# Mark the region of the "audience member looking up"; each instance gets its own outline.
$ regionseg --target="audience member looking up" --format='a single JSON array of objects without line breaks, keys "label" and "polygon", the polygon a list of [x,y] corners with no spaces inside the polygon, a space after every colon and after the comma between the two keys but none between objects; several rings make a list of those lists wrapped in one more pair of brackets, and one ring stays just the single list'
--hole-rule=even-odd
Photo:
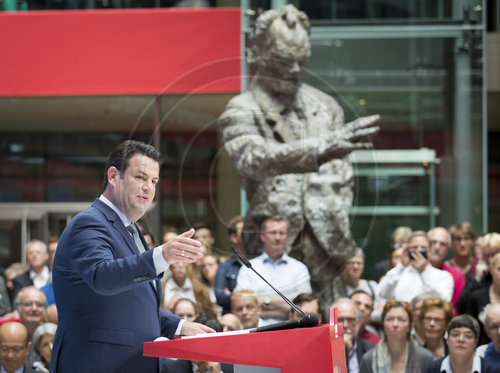
[{"label": "audience member looking up", "polygon": [[417,295],[421,293],[435,291],[442,298],[447,301],[451,301],[453,290],[453,278],[450,273],[438,269],[429,264],[427,256],[430,247],[430,243],[426,232],[422,231],[416,231],[412,235],[403,250],[400,263],[390,270],[380,283],[378,289],[380,296],[386,299],[394,299],[402,301],[409,302]]},{"label": "audience member looking up", "polygon": [[13,279],[13,297],[15,298],[20,290],[21,289],[27,286],[34,286],[39,289],[47,284],[50,278],[49,268],[48,268],[47,264],[49,257],[46,244],[40,240],[35,239],[28,242],[26,249],[26,258],[29,266],[29,270]]},{"label": "audience member looking up", "polygon": [[[260,238],[264,246],[264,252],[259,256],[251,260],[252,267],[287,297],[292,298],[301,293],[311,293],[310,275],[306,266],[301,262],[291,257],[286,254],[286,245],[288,238],[288,223],[282,216],[274,216],[266,219],[261,226]],[[252,271],[246,267],[242,267],[237,278],[237,289],[251,289],[258,295],[262,310],[261,317],[267,325],[288,319],[290,307],[282,298],[277,295],[273,289]]]},{"label": "audience member looking up", "polygon": [[382,322],[384,333],[384,338],[371,350],[365,353],[362,359],[360,372],[366,373],[385,372],[399,372],[412,373],[425,372],[427,367],[432,361],[432,355],[429,351],[415,343],[410,338],[410,334],[412,322],[412,311],[410,307],[406,302],[402,302],[395,300],[388,300],[384,306],[382,313]]}]

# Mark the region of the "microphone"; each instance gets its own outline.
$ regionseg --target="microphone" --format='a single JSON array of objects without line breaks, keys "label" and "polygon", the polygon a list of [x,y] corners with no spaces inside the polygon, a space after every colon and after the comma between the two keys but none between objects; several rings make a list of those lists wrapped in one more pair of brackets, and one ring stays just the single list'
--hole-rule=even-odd
[{"label": "microphone", "polygon": [[319,319],[318,315],[314,314],[309,314],[299,319],[288,320],[286,321],[275,323],[268,325],[255,328],[250,330],[250,333],[271,331],[291,329],[295,328],[308,327],[313,327],[319,324]]},{"label": "microphone", "polygon": [[[232,251],[236,254],[241,264],[252,270],[256,274],[268,285],[293,309],[303,318],[301,319],[296,320],[300,320],[312,315],[307,315],[284,295],[272,285],[252,267],[252,264],[238,251],[232,246],[231,247]],[[319,320],[318,319],[315,325],[307,325],[310,326],[314,326],[318,324]],[[282,324],[281,322],[276,324]],[[291,321],[296,321],[294,320],[288,320]],[[298,327],[300,326],[295,326]]]}]

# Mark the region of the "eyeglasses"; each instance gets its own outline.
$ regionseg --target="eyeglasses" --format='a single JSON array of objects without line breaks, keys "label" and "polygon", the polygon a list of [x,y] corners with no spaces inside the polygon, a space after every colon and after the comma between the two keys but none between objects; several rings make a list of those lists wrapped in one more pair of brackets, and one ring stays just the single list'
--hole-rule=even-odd
[{"label": "eyeglasses", "polygon": [[466,340],[474,340],[475,338],[475,337],[474,333],[470,332],[461,332],[457,330],[451,330],[449,334],[449,338],[458,339],[461,337],[462,337]]},{"label": "eyeglasses", "polygon": [[428,323],[429,324],[433,322],[436,324],[442,325],[445,321],[445,319],[439,318],[428,317],[424,317],[423,320],[424,323]]},{"label": "eyeglasses", "polygon": [[0,346],[0,353],[5,354],[7,354],[11,352],[15,354],[19,354],[21,352],[26,349],[26,346]]},{"label": "eyeglasses", "polygon": [[405,248],[403,247],[407,244],[405,243],[400,243],[398,244],[393,244],[393,250],[398,250],[396,249]]},{"label": "eyeglasses", "polygon": [[24,307],[29,308],[27,307],[32,307],[33,305],[37,307],[37,308],[41,308],[45,306],[45,304],[41,302],[29,301],[25,302],[23,302],[20,304]]}]

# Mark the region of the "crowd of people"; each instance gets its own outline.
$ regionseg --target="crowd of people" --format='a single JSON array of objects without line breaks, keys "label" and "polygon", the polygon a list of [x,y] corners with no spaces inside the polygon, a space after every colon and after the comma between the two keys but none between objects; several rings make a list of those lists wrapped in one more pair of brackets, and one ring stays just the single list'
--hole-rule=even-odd
[{"label": "crowd of people", "polygon": [[[446,368],[448,372],[471,371],[485,372],[500,369],[500,233],[477,234],[468,222],[456,224],[449,229],[435,227],[428,232],[413,231],[408,227],[399,227],[394,231],[387,259],[374,265],[371,278],[364,278],[365,258],[362,248],[356,249],[354,255],[345,261],[343,276],[346,295],[331,305],[323,305],[311,289],[309,271],[305,265],[286,254],[288,223],[282,216],[271,216],[262,223],[260,237],[264,252],[250,261],[253,267],[305,312],[316,314],[323,320],[328,307],[336,307],[339,323],[343,325],[348,372],[440,372]],[[194,238],[202,243],[204,255],[192,264],[180,263],[172,264],[162,280],[162,308],[186,320],[202,323],[217,331],[229,331],[252,328],[299,317],[268,285],[240,263],[236,256],[222,257],[214,254],[214,239],[211,229],[203,224],[196,224]],[[24,372],[49,372],[51,352],[58,321],[51,276],[57,238],[53,237],[46,243],[36,239],[29,241],[26,248],[26,266],[20,263],[11,264],[0,278],[0,365],[9,373],[24,367]],[[162,358],[162,372],[197,371],[204,372],[230,372],[232,365],[201,362],[179,362]],[[237,216],[230,220],[228,233],[232,246],[242,254],[246,255],[242,242],[243,217]],[[168,229],[162,238],[167,242],[176,230]]]}]

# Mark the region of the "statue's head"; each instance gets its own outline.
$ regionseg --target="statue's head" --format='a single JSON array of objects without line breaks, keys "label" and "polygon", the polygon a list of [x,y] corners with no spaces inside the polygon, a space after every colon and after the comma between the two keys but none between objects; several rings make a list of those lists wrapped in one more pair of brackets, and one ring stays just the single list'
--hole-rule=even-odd
[{"label": "statue's head", "polygon": [[298,10],[292,5],[287,5],[277,10],[269,10],[260,15],[256,21],[254,34],[252,38],[247,58],[247,62],[255,68],[259,77],[259,81],[275,94],[294,95],[300,87],[303,80],[304,70],[310,55],[310,46],[309,37],[310,25],[307,15],[303,12]]}]

